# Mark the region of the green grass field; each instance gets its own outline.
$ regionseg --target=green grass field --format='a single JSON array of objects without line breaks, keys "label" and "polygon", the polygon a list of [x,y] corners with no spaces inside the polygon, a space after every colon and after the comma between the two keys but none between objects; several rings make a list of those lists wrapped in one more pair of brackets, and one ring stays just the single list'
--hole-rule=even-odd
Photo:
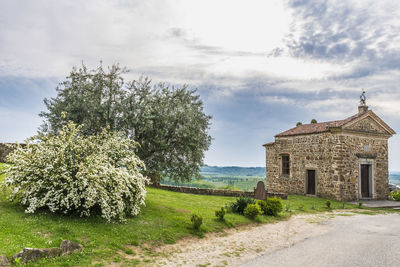
[{"label": "green grass field", "polygon": [[[291,212],[282,212],[279,217],[272,217],[260,216],[259,222],[254,222],[241,215],[229,213],[225,216],[229,223],[217,222],[214,212],[221,207],[235,200],[235,198],[227,197],[194,195],[171,192],[148,187],[147,192],[146,204],[139,216],[128,219],[127,224],[115,224],[107,223],[100,218],[82,218],[52,214],[45,211],[35,214],[25,214],[23,208],[16,203],[12,203],[7,200],[7,193],[5,189],[0,189],[0,254],[5,254],[9,257],[26,247],[48,247],[59,246],[62,240],[67,239],[78,242],[84,245],[84,251],[73,255],[50,259],[42,259],[28,266],[67,266],[104,265],[108,265],[113,262],[122,262],[124,266],[140,264],[140,259],[128,261],[123,255],[136,253],[129,248],[130,245],[144,247],[158,246],[167,243],[173,243],[186,236],[199,234],[192,230],[190,223],[190,213],[197,213],[203,216],[202,233],[213,231],[221,231],[225,228],[248,224],[273,222],[284,219],[295,213],[328,211],[325,204],[326,200],[319,198],[313,198],[301,196],[289,196],[288,200],[283,201],[284,205],[290,206]],[[332,201],[332,208],[342,208],[341,202]],[[346,205],[347,209],[355,206]],[[310,208],[314,205],[315,209]]]}]

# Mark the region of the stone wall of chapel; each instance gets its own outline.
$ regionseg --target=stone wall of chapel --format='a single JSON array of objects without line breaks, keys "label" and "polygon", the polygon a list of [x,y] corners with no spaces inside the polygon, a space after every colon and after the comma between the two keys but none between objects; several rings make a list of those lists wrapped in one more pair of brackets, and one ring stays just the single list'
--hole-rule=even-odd
[{"label": "stone wall of chapel", "polygon": [[388,195],[388,182],[389,178],[388,165],[388,139],[385,137],[376,137],[369,135],[357,134],[343,134],[342,139],[344,144],[340,155],[343,157],[343,166],[341,173],[344,181],[343,186],[346,193],[344,194],[351,199],[358,199],[359,193],[359,166],[360,157],[356,155],[370,155],[376,157],[372,159],[373,165],[373,199],[387,199]]},{"label": "stone wall of chapel", "polygon": [[[266,162],[267,172],[266,182],[268,191],[273,192],[296,194],[306,194],[306,170],[316,170],[316,192],[317,196],[333,199],[342,200],[355,200],[359,198],[359,158],[360,154],[377,156],[373,159],[374,181],[374,189],[373,196],[377,199],[386,199],[388,192],[388,151],[387,138],[368,135],[339,132],[338,133],[327,132],[316,134],[282,137],[277,137],[274,144],[266,146]],[[282,175],[281,158],[282,154],[288,154],[290,157],[290,175]]]}]

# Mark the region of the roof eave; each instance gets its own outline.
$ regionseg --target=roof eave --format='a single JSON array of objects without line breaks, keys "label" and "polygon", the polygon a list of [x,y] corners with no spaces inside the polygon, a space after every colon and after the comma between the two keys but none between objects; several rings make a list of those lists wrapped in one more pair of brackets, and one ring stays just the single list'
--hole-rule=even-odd
[{"label": "roof eave", "polygon": [[267,147],[265,146],[271,146],[275,144],[275,142],[268,142],[270,143],[266,143],[261,146]]}]

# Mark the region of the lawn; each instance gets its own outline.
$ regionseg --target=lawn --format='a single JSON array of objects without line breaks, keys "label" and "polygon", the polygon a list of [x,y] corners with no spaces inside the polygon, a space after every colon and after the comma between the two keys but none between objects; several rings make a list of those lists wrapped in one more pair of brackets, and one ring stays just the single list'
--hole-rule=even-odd
[{"label": "lawn", "polygon": [[[35,214],[24,214],[24,209],[17,204],[9,202],[6,198],[8,193],[4,190],[0,190],[0,254],[5,254],[9,257],[26,247],[48,247],[59,246],[62,240],[67,239],[78,242],[84,245],[84,251],[73,255],[50,259],[44,259],[28,266],[41,266],[45,265],[58,266],[82,266],[95,264],[100,265],[107,265],[113,262],[122,262],[124,266],[137,264],[140,260],[134,260],[126,263],[123,255],[136,253],[129,246],[148,247],[157,246],[167,243],[173,243],[186,236],[200,234],[193,231],[190,225],[190,213],[200,214],[204,218],[201,232],[221,231],[225,228],[247,224],[275,222],[287,218],[292,214],[300,212],[316,212],[327,211],[325,199],[300,196],[291,196],[282,202],[291,212],[283,211],[278,218],[261,216],[258,222],[254,222],[243,216],[230,213],[226,215],[227,223],[223,223],[215,219],[214,211],[236,199],[229,197],[194,195],[179,193],[152,188],[147,188],[146,207],[143,207],[140,216],[129,218],[126,224],[117,224],[107,223],[100,218],[82,218],[52,214],[45,211]],[[332,201],[331,208],[342,208],[342,202]],[[346,208],[354,208],[354,206],[346,205]],[[311,209],[314,204],[315,209]]]}]

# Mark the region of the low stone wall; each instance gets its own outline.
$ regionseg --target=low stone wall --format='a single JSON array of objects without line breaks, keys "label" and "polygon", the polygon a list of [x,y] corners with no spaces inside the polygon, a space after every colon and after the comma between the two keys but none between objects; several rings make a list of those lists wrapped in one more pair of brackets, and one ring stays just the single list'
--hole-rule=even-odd
[{"label": "low stone wall", "polygon": [[179,186],[163,185],[158,185],[153,187],[176,192],[187,193],[205,195],[226,196],[236,197],[243,196],[250,197],[254,197],[254,192],[242,191],[233,190],[215,189],[204,188],[188,187]]},{"label": "low stone wall", "polygon": [[[254,198],[255,193],[250,191],[227,190],[221,189],[198,188],[194,187],[173,186],[169,185],[154,185],[153,187],[166,190],[183,193],[187,193],[205,195],[225,196],[236,197],[243,196],[248,197],[252,197]],[[287,199],[287,195],[283,194],[281,194],[271,193],[267,192],[267,197],[274,197],[274,196],[278,197],[282,199]]]}]

